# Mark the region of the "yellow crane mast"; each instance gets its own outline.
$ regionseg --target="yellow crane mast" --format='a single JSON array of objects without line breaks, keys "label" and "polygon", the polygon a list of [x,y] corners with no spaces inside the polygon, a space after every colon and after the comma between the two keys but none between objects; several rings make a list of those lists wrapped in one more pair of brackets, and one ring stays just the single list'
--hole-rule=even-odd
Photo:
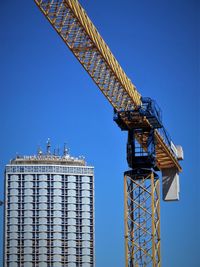
[{"label": "yellow crane mast", "polygon": [[127,76],[107,45],[104,41],[80,4],[77,0],[34,0],[41,11],[90,76],[113,107],[115,112],[114,119],[120,128],[128,132],[127,153],[127,160],[130,169],[124,173],[124,207],[126,267],[147,266],[161,266],[160,253],[160,191],[159,178],[155,171],[162,170],[163,178],[163,190],[165,200],[173,200],[178,198],[178,173],[182,171],[179,161],[183,158],[181,147],[176,147],[169,137],[162,123],[159,110],[152,99],[148,98],[143,98],[129,78]]}]

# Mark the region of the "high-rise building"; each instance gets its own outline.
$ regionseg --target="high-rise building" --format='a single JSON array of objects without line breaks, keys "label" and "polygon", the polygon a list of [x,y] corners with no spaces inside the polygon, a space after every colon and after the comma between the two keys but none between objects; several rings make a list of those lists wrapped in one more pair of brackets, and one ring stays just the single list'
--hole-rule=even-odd
[{"label": "high-rise building", "polygon": [[74,158],[69,155],[65,148],[63,156],[53,155],[50,152],[50,145],[48,142],[47,149],[47,153],[43,154],[40,150],[37,156],[18,156],[7,165],[5,171],[5,201],[4,242],[4,267],[95,267],[94,256],[94,168],[86,165],[84,158]]}]

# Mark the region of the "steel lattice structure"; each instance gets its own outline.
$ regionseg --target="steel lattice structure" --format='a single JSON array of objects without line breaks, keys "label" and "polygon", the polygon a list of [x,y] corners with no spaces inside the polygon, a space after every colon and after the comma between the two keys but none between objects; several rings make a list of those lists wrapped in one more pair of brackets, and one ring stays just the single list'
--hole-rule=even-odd
[{"label": "steel lattice structure", "polygon": [[[182,169],[179,163],[179,158],[172,148],[170,138],[161,122],[160,117],[152,102],[143,98],[134,85],[125,73],[105,42],[93,24],[80,4],[78,0],[34,0],[37,5],[47,19],[90,76],[113,107],[116,113],[117,117],[116,121],[119,127],[129,133],[134,130],[134,137],[140,145],[143,154],[145,154],[143,164],[148,161],[148,171],[144,171],[141,162],[133,168],[135,157],[134,144],[128,143],[130,153],[128,163],[131,171],[125,173],[125,182],[124,186],[125,198],[125,235],[126,257],[126,267],[137,267],[147,266],[160,267],[160,194],[158,177],[153,170],[164,170],[172,168],[179,173]],[[149,150],[153,147],[152,154],[148,154]],[[140,161],[143,157],[138,158]]]},{"label": "steel lattice structure", "polygon": [[[92,23],[78,2],[73,0],[72,1],[58,0],[53,1],[49,0],[41,1],[35,1],[58,33],[95,82],[106,97],[117,110],[124,109],[133,109],[136,105],[140,105],[140,95],[137,91],[124,72],[101,37]],[[128,88],[125,91],[124,88]]]},{"label": "steel lattice structure", "polygon": [[[141,96],[135,86],[127,76],[103,39],[77,0],[34,0],[40,9],[56,31],[85,69],[111,104],[117,111],[126,110],[134,110],[141,105]],[[157,164],[159,169],[171,167],[175,166],[181,172],[181,167],[176,156],[171,149],[164,132],[156,131],[155,133],[157,141]],[[151,123],[144,117],[144,121],[148,127]],[[129,122],[124,121],[128,126]]]},{"label": "steel lattice structure", "polygon": [[125,205],[124,211],[125,229],[125,238],[126,260],[126,266],[131,267],[136,266],[140,267],[145,266],[161,266],[160,251],[160,187],[158,176],[154,172],[147,170],[142,170],[141,169],[139,173],[138,170],[132,170],[125,173],[124,178],[124,183]]}]

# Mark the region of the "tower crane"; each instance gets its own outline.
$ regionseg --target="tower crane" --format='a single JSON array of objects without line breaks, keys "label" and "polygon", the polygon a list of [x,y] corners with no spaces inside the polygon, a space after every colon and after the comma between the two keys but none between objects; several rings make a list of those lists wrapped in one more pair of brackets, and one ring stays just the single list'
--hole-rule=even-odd
[{"label": "tower crane", "polygon": [[72,52],[113,107],[114,109],[114,120],[120,128],[128,133],[127,148],[127,159],[129,170],[124,172],[124,211],[125,233],[125,267],[153,266],[154,267],[161,266],[160,243],[160,180],[157,172],[162,171],[162,178],[163,198],[168,201],[179,199],[179,174],[182,170],[179,161],[183,159],[183,151],[181,146],[175,146],[162,123],[161,112],[155,101],[148,97],[142,97],[134,84],[130,80],[93,24],[80,4],[78,0],[34,0],[36,4],[64,42]]}]

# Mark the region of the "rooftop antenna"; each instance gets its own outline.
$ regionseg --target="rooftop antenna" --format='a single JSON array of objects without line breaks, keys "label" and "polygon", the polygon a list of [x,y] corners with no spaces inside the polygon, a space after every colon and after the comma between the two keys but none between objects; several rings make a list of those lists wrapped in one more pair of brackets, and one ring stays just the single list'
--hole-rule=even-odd
[{"label": "rooftop antenna", "polygon": [[51,146],[50,139],[49,137],[47,141],[47,147],[46,145],[47,151],[47,155],[50,155],[51,154],[50,149]]},{"label": "rooftop antenna", "polygon": [[39,146],[37,151],[37,155],[40,156],[42,155],[42,151],[40,146]]},{"label": "rooftop antenna", "polygon": [[68,155],[69,155],[69,150],[66,146],[66,143],[64,143],[64,152],[63,153],[64,157]]}]

